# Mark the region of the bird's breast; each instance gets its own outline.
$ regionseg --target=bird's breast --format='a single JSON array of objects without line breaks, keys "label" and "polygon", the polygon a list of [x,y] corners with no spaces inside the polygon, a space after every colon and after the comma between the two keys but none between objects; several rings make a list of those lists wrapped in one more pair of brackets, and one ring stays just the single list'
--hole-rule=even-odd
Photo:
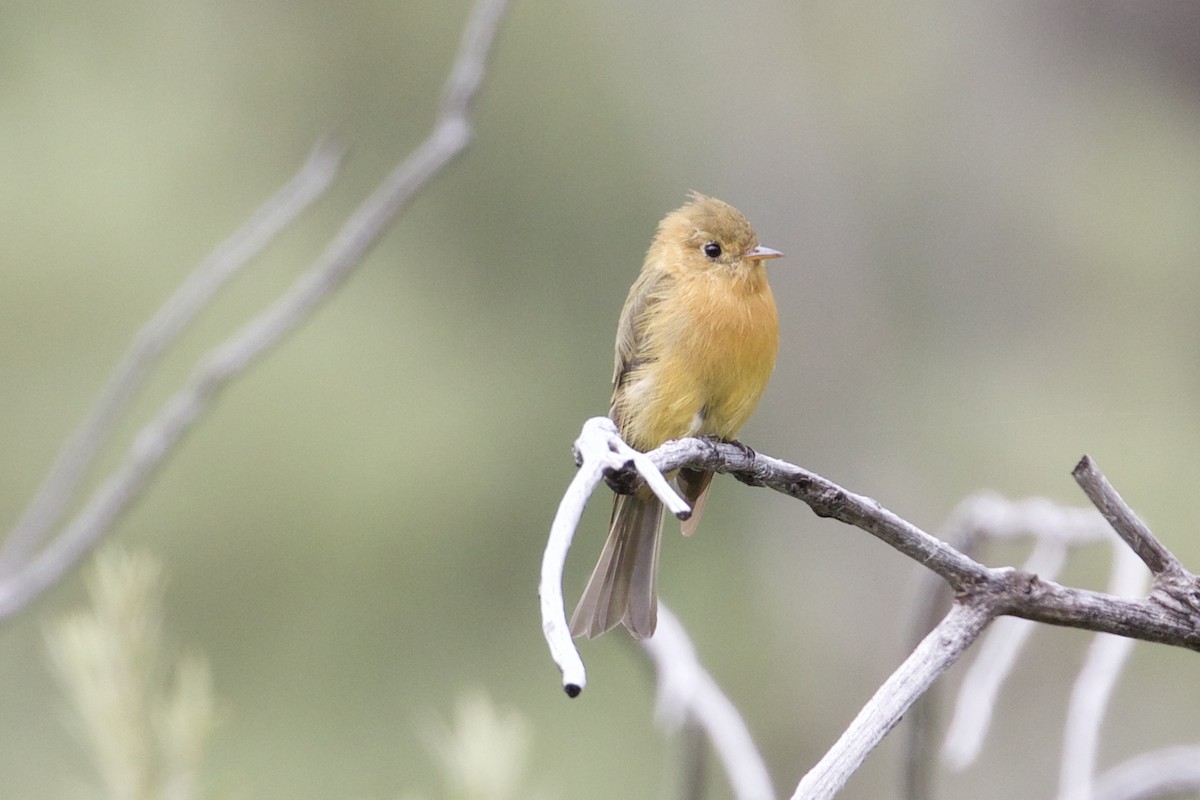
[{"label": "bird's breast", "polygon": [[731,439],[752,414],[766,386],[776,358],[778,346],[778,321],[775,303],[761,267],[755,275],[706,274],[688,276],[676,282],[670,295],[663,298],[641,333],[641,363],[628,378],[616,401],[616,413],[626,439],[638,449],[650,449],[669,439],[692,435],[714,435]]}]

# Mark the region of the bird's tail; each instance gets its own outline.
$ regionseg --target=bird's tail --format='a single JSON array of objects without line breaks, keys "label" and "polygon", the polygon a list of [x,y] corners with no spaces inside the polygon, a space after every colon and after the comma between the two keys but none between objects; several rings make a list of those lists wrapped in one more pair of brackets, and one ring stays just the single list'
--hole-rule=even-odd
[{"label": "bird's tail", "polygon": [[609,535],[601,555],[572,617],[571,633],[593,638],[623,622],[635,638],[645,638],[653,635],[657,618],[656,587],[663,506],[654,493],[644,487],[633,494],[616,496]]}]

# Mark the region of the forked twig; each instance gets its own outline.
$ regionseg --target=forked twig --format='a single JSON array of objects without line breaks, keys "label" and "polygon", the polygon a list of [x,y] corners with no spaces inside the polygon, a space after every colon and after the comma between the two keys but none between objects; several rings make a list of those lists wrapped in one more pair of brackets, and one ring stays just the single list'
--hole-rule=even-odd
[{"label": "forked twig", "polygon": [[[995,617],[1003,615],[1200,650],[1200,615],[1187,603],[1166,604],[1156,597],[1138,599],[1071,588],[1028,570],[987,567],[867,498],[792,464],[731,444],[695,439],[668,442],[645,456],[656,467],[644,474],[670,473],[684,467],[730,473],[749,485],[765,486],[805,502],[818,516],[833,518],[868,532],[931,570],[949,585],[957,597],[949,613],[881,687],[830,751],[801,781],[792,800],[832,797],[901,717],[949,666],[957,661]],[[1118,532],[1177,600],[1182,588],[1194,587],[1196,580],[1142,524],[1129,525],[1136,517],[1110,487],[1089,495],[1110,523],[1126,527]],[[576,659],[578,655],[570,641],[561,604],[561,587],[546,587],[547,578],[560,578],[567,547],[555,547],[556,573],[543,572],[543,620],[553,610],[555,625]],[[1064,510],[1035,502],[1033,507],[1056,514],[1068,539],[1078,528],[1090,532],[1097,528],[1094,517],[1074,509]],[[1094,464],[1086,456],[1075,474],[1084,488],[1108,485]],[[1061,542],[1043,553],[1032,567],[1051,571],[1061,556]],[[1001,516],[999,528],[1015,530],[1022,522],[1022,517]],[[567,524],[577,525],[583,502],[575,497],[578,511]],[[1076,757],[1086,764],[1093,749],[1084,749]],[[605,465],[587,465],[583,468],[598,475]],[[573,531],[551,537],[567,544]],[[556,591],[556,603],[547,608],[547,593]],[[612,444],[601,457],[608,458],[620,446]]]}]

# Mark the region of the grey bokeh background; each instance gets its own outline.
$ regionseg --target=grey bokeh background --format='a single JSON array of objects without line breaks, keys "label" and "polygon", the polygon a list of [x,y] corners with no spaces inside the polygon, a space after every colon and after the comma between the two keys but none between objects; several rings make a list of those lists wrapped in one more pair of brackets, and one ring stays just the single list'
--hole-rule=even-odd
[{"label": "grey bokeh background", "polygon": [[[592,681],[581,699],[566,701],[541,639],[534,588],[545,530],[572,471],[568,447],[584,418],[606,410],[614,321],[658,218],[694,188],[734,202],[787,258],[771,265],[784,341],[775,379],[743,439],[757,449],[803,464],[934,530],[962,496],[981,488],[1081,502],[1068,471],[1087,451],[1187,564],[1200,565],[1193,491],[1198,447],[1197,310],[1200,296],[1200,17],[1193,3],[640,3],[625,1],[574,7],[519,2],[507,19],[479,109],[476,144],[413,207],[348,286],[304,330],[223,397],[116,535],[163,557],[171,574],[168,621],[178,642],[208,654],[227,714],[210,753],[210,784],[251,797],[390,797],[439,782],[421,730],[475,686],[526,715],[533,732],[532,781],[560,798],[658,797],[679,753],[652,725],[652,688],[641,655],[614,634],[583,646]],[[12,521],[133,332],[193,265],[287,177],[317,138],[332,132],[352,147],[348,168],[334,190],[190,334],[138,410],[143,420],[202,351],[288,283],[370,185],[425,134],[467,10],[465,2],[42,4],[0,11],[0,371],[0,511]],[[791,789],[903,655],[918,569],[863,534],[814,517],[795,502],[720,479],[697,538],[666,537],[661,586],[711,669],[744,713],[782,792]],[[65,726],[40,641],[43,623],[83,597],[75,577],[0,634],[0,766],[6,797],[73,796],[88,766]],[[1088,637],[1046,628],[1015,675],[983,764],[942,782],[945,797],[1049,796],[1065,699]],[[1200,665],[1186,652],[1139,645],[1105,731],[1104,764],[1153,746],[1195,739]],[[846,797],[896,797],[900,748],[889,739],[847,788]],[[596,498],[569,564],[572,595],[580,588],[602,541],[607,499]],[[1083,552],[1067,580],[1103,587],[1105,555]],[[992,564],[1021,559],[1011,548],[986,554]]]}]

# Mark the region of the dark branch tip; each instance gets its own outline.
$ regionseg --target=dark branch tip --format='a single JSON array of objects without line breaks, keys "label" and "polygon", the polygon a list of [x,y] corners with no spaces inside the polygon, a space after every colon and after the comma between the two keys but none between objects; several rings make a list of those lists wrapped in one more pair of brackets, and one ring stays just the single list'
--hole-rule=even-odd
[{"label": "dark branch tip", "polygon": [[1072,471],[1072,475],[1077,478],[1081,475],[1095,469],[1095,463],[1090,456],[1091,455],[1084,454],[1076,465]]},{"label": "dark branch tip", "polygon": [[620,469],[605,469],[603,478],[606,484],[617,494],[633,494],[639,485],[640,477],[631,459],[625,463]]}]

